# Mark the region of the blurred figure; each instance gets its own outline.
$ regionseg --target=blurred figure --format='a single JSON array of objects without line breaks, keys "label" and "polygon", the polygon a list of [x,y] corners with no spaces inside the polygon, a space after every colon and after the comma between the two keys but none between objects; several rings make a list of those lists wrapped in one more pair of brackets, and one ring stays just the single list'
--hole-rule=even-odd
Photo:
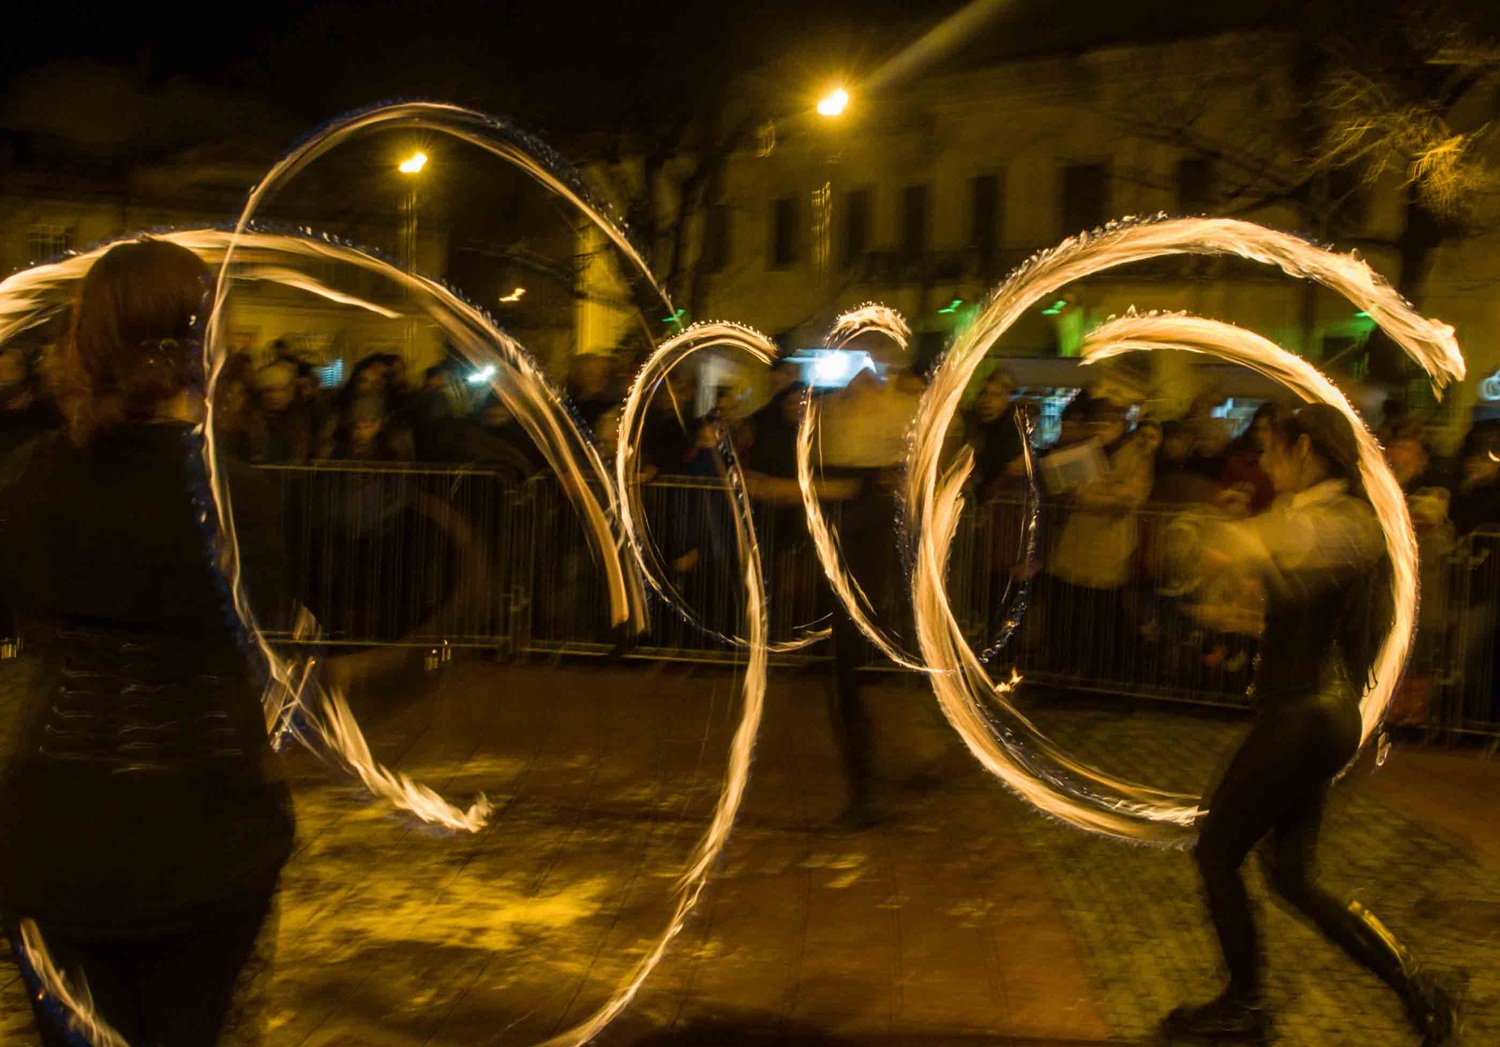
[{"label": "blurred figure", "polygon": [[1451,515],[1458,534],[1468,535],[1479,529],[1500,527],[1500,424],[1487,422],[1476,425],[1466,436],[1461,452],[1459,484],[1453,495]]},{"label": "blurred figure", "polygon": [[240,462],[254,461],[254,435],[258,426],[256,416],[257,410],[252,389],[253,367],[249,355],[242,352],[230,356],[221,369],[215,389],[215,409],[213,419],[213,432],[217,448]]},{"label": "blurred figure", "polygon": [[679,367],[671,370],[655,390],[647,407],[639,448],[644,480],[659,475],[683,475],[688,462],[699,449],[699,432],[691,423],[694,385],[694,376],[687,369]]},{"label": "blurred figure", "polygon": [[[1450,513],[1455,534],[1464,541],[1473,565],[1496,555],[1500,531],[1500,423],[1486,422],[1475,425],[1466,436],[1461,451],[1459,483],[1452,495]],[[1493,723],[1500,719],[1500,612],[1492,586],[1474,585],[1463,618],[1463,717],[1481,723]]]},{"label": "blurred figure", "polygon": [[1385,447],[1387,462],[1406,496],[1418,548],[1418,576],[1421,598],[1418,607],[1418,627],[1410,663],[1386,717],[1388,723],[1419,727],[1428,720],[1432,679],[1446,646],[1450,616],[1447,586],[1451,556],[1455,548],[1455,529],[1449,517],[1451,493],[1445,488],[1429,484],[1430,456],[1418,430],[1411,428],[1393,437]]},{"label": "blurred figure", "polygon": [[[1155,449],[1161,431],[1138,439],[1115,439],[1115,449],[1107,454],[1106,443],[1123,425],[1123,412],[1100,404],[1086,416],[1088,437],[1068,452],[1080,455],[1088,452],[1096,464],[1078,472],[1079,482],[1059,491],[1068,510],[1049,555],[1045,569],[1050,578],[1045,601],[1052,658],[1066,660],[1059,668],[1088,678],[1112,679],[1125,619],[1124,587],[1132,575],[1140,532],[1140,510],[1151,493],[1155,471]],[[1054,478],[1068,473],[1053,469]]]},{"label": "blurred figure", "polygon": [[[868,597],[878,623],[892,634],[910,636],[900,580],[902,575],[896,532],[896,490],[905,461],[906,437],[920,401],[902,381],[906,360],[884,337],[871,336],[871,354],[881,371],[861,370],[842,391],[829,395],[821,414],[818,439],[824,476],[841,483],[827,495],[842,498],[838,535],[847,568]],[[832,640],[835,669],[829,696],[830,718],[842,757],[849,797],[838,824],[849,829],[867,828],[881,819],[874,797],[873,731],[858,669],[868,647],[864,637],[839,603],[833,607]]]},{"label": "blurred figure", "polygon": [[612,374],[611,357],[603,354],[585,354],[573,358],[567,389],[568,395],[579,415],[591,429],[595,429],[601,415],[619,402],[619,398],[613,395],[610,387]]},{"label": "blurred figure", "polygon": [[1449,1043],[1456,1025],[1456,1007],[1372,913],[1357,902],[1336,898],[1313,880],[1315,853],[1328,786],[1356,754],[1362,732],[1359,702],[1392,615],[1391,570],[1378,522],[1361,485],[1354,432],[1339,411],[1318,403],[1278,417],[1263,464],[1282,500],[1267,514],[1217,528],[1208,544],[1207,554],[1258,579],[1266,592],[1262,652],[1255,674],[1256,720],[1211,795],[1195,852],[1210,912],[1229,971],[1229,986],[1214,1002],[1173,1010],[1163,1025],[1169,1037],[1262,1042],[1270,1029],[1262,994],[1262,957],[1253,909],[1240,873],[1244,860],[1263,838],[1271,842],[1263,857],[1271,887],[1347,954],[1399,993],[1414,1027],[1431,1045]]},{"label": "blurred figure", "polygon": [[530,437],[501,398],[491,393],[475,407],[474,418],[475,424],[467,431],[465,461],[498,468],[519,482],[535,474],[540,469],[540,461]]},{"label": "blurred figure", "polygon": [[1020,495],[1025,489],[1025,442],[1017,407],[1012,401],[1016,388],[1016,380],[1006,371],[998,368],[985,381],[965,421],[965,437],[974,448],[974,482],[983,499]]},{"label": "blurred figure", "polygon": [[440,364],[428,368],[424,373],[422,387],[414,394],[411,427],[417,460],[427,462],[458,462],[465,456],[466,429],[461,409],[461,393],[456,391],[453,370],[449,365]]},{"label": "blurred figure", "polygon": [[383,462],[412,461],[414,457],[410,434],[392,425],[382,410],[378,398],[357,398],[351,405],[324,447],[320,457],[335,460]]},{"label": "blurred figure", "polygon": [[[251,664],[198,508],[208,496],[197,427],[205,415],[199,341],[212,281],[201,260],[176,245],[142,238],[110,248],[84,276],[65,349],[69,426],[9,456],[0,472],[0,585],[14,599],[40,683],[26,698],[18,736],[0,771],[0,903],[14,941],[20,919],[35,919],[52,957],[77,987],[86,982],[99,1015],[133,1044],[208,1047],[218,1043],[242,968],[254,950],[294,837],[290,793],[276,776],[259,699],[263,665]],[[275,490],[230,461],[242,565],[252,586],[281,568]],[[78,1043],[57,1000],[38,991],[28,968],[37,1027],[47,1047]]]},{"label": "blurred figure", "polygon": [[311,456],[314,431],[308,410],[300,399],[295,366],[285,361],[274,361],[260,369],[255,377],[259,408],[253,417],[252,450],[255,460],[272,464],[305,463]]},{"label": "blurred figure", "polygon": [[17,347],[0,350],[0,457],[39,434],[61,427],[63,419],[55,404],[36,385],[25,352]]},{"label": "blurred figure", "polygon": [[1228,445],[1223,472],[1219,479],[1226,491],[1234,493],[1232,507],[1237,515],[1262,512],[1270,506],[1275,496],[1273,485],[1259,462],[1266,449],[1280,407],[1273,402],[1265,402],[1258,407],[1244,433]]},{"label": "blurred figure", "polygon": [[1154,506],[1169,508],[1211,504],[1223,490],[1219,484],[1189,466],[1193,450],[1193,435],[1190,429],[1180,421],[1168,421],[1161,424],[1161,439],[1149,501]]},{"label": "blurred figure", "polygon": [[1190,460],[1190,468],[1215,481],[1223,476],[1228,462],[1230,435],[1227,419],[1213,414],[1224,400],[1217,390],[1200,394],[1193,399],[1183,422],[1193,436],[1193,450]]},{"label": "blurred figure", "polygon": [[1419,432],[1413,430],[1394,434],[1385,445],[1386,458],[1402,490],[1409,495],[1425,485],[1431,457]]}]

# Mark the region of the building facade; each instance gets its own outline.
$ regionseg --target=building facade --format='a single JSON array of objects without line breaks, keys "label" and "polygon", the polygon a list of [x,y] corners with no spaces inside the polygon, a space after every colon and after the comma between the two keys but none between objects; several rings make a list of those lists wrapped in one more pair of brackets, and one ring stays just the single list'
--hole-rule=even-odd
[{"label": "building facade", "polygon": [[[719,196],[692,219],[702,288],[697,319],[734,319],[781,337],[789,350],[813,346],[838,311],[872,299],[897,307],[911,320],[919,357],[938,353],[975,305],[1013,268],[1035,252],[1113,220],[1159,214],[1240,216],[1360,252],[1394,283],[1400,263],[1388,245],[1402,231],[1404,186],[1397,174],[1366,184],[1337,180],[1322,206],[1276,200],[1274,178],[1257,185],[1246,167],[1288,165],[1291,151],[1277,137],[1297,133],[1290,41],[1268,34],[1240,34],[1021,62],[928,78],[881,97],[854,100],[838,118],[804,117],[765,128],[725,162]],[[1359,307],[1265,267],[1213,258],[1191,258],[1130,266],[1080,283],[1026,315],[996,352],[1021,358],[1070,356],[1087,329],[1130,308],[1186,310],[1245,326],[1355,382],[1362,375],[1359,359],[1374,324]],[[1441,426],[1457,432],[1500,362],[1500,239],[1493,232],[1446,242],[1436,251],[1418,303],[1425,313],[1453,324],[1470,362],[1470,379],[1446,407],[1430,409]],[[596,350],[626,325],[605,306],[584,301],[580,306],[580,350]],[[1168,415],[1194,394],[1186,367],[1160,353],[1155,391]],[[602,287],[611,275],[602,263],[588,273]],[[1214,143],[1233,143],[1239,153],[1218,159]],[[659,191],[669,197],[675,184],[669,170]],[[1482,202],[1495,216],[1500,230],[1500,200]]]}]

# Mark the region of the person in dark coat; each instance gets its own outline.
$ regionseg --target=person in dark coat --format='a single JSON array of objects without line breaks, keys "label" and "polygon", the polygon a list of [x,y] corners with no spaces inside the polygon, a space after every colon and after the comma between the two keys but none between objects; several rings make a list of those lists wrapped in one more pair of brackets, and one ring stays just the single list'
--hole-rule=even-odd
[{"label": "person in dark coat", "polygon": [[[98,1015],[135,1046],[208,1047],[218,1042],[240,971],[255,948],[295,833],[289,793],[274,769],[259,699],[264,669],[246,642],[219,564],[217,527],[205,476],[199,339],[212,283],[201,261],[180,246],[144,239],[113,247],[85,276],[63,360],[68,428],[30,441],[0,464],[0,584],[16,606],[30,671],[8,674],[12,745],[0,765],[0,908],[14,943],[22,921],[33,921],[52,957],[75,988],[86,982]],[[256,487],[253,473],[228,461],[247,583],[268,577],[277,567],[279,522],[272,489]],[[22,955],[42,1044],[75,1044],[60,1001],[39,989],[35,970]]]}]

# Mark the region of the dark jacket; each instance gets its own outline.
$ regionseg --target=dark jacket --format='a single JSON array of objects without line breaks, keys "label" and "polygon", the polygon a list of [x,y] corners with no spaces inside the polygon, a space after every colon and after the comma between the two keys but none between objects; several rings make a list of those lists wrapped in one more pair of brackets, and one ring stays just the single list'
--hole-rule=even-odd
[{"label": "dark jacket", "polygon": [[[23,445],[0,465],[0,582],[21,624],[27,654],[4,668],[0,716],[11,721],[9,750],[0,764],[0,907],[10,919],[31,916],[76,935],[155,935],[201,924],[271,891],[290,850],[294,827],[287,788],[277,777],[259,704],[261,669],[240,634],[226,585],[214,562],[214,523],[196,439],[185,425],[124,428],[80,449],[61,431]],[[244,568],[249,585],[276,568],[280,520],[273,492],[246,469],[229,468]]]}]

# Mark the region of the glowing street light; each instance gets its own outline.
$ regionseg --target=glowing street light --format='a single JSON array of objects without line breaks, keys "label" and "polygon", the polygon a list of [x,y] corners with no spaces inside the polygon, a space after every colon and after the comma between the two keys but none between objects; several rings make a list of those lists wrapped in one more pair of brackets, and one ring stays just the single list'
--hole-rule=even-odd
[{"label": "glowing street light", "polygon": [[818,102],[817,107],[817,112],[826,117],[835,117],[843,113],[849,102],[849,94],[844,88],[837,88]]},{"label": "glowing street light", "polygon": [[400,163],[398,167],[399,171],[405,174],[416,174],[422,171],[429,159],[426,154],[419,151]]}]

